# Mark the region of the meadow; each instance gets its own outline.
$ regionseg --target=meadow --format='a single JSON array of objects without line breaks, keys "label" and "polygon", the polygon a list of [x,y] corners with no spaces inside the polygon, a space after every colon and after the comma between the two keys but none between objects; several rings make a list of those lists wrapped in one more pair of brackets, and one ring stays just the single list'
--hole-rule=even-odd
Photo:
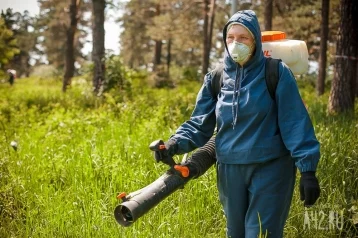
[{"label": "meadow", "polygon": [[[180,124],[188,118],[194,106],[196,94],[201,86],[200,82],[184,81],[172,89],[152,89],[142,77],[133,78],[131,90],[112,92],[100,97],[94,96],[85,80],[79,77],[74,80],[71,88],[64,95],[61,91],[61,82],[54,79],[28,78],[17,80],[13,88],[6,84],[0,84],[0,237],[124,237],[128,238],[225,237],[225,218],[217,195],[215,167],[201,177],[188,183],[185,187],[170,196],[131,226],[126,228],[119,226],[114,219],[113,210],[120,203],[115,196],[120,192],[131,192],[141,188],[152,182],[167,170],[167,166],[154,161],[152,153],[147,146],[154,140],[168,138]],[[321,143],[321,159],[317,173],[321,187],[321,196],[314,207],[305,208],[299,199],[298,176],[290,213],[285,229],[285,237],[291,238],[298,237],[357,237],[358,207],[358,102],[355,113],[331,116],[326,113],[329,92],[319,98],[315,95],[313,79],[301,78],[298,82],[301,94],[308,108],[318,139]],[[15,140],[18,146],[16,151],[9,145]],[[182,160],[178,155],[176,161]]]}]

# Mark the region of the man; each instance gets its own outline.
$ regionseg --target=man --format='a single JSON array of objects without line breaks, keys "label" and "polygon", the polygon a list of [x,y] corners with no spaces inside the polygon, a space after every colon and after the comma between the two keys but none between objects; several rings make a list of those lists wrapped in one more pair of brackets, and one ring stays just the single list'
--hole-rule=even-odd
[{"label": "man", "polygon": [[320,147],[315,135],[311,121],[298,91],[295,79],[288,67],[283,63],[279,63],[279,80],[276,91],[276,96],[273,100],[268,92],[265,80],[265,66],[266,60],[262,52],[261,33],[258,21],[254,12],[250,10],[240,11],[233,15],[224,27],[223,36],[225,47],[223,82],[220,93],[214,99],[211,86],[212,74],[207,74],[203,85],[198,94],[195,108],[190,119],[181,125],[176,132],[165,144],[165,149],[154,154],[160,159],[188,152],[204,145],[212,136],[216,125],[217,131],[215,142],[219,196],[227,219],[227,236],[232,238],[243,237],[257,237],[261,231],[269,237],[279,238],[283,236],[284,225],[287,218],[292,198],[296,175],[296,167],[301,173],[300,192],[305,206],[312,206],[319,197],[320,189],[315,173],[320,156]]}]

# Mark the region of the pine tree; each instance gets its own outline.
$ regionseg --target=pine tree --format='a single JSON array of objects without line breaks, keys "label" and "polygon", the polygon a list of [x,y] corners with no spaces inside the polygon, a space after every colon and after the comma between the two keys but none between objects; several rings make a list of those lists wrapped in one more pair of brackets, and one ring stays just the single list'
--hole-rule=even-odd
[{"label": "pine tree", "polygon": [[[274,0],[273,17],[273,30],[277,30],[284,31],[289,39],[296,39],[305,41],[307,45],[309,53],[309,59],[313,61],[318,61],[319,57],[321,25],[316,23],[321,22],[321,1],[305,0],[293,0],[289,1],[283,0]],[[329,14],[328,37],[328,44],[331,44],[336,41],[336,38],[338,26],[339,13],[337,11],[339,3],[339,0],[331,0],[331,6]],[[263,4],[258,8],[262,11]],[[333,53],[333,49],[329,48],[330,52]]]},{"label": "pine tree", "polygon": [[150,36],[147,33],[147,28],[151,25],[155,12],[156,7],[155,2],[151,1],[131,0],[123,8],[124,15],[118,20],[121,24],[123,30],[120,36],[121,48],[121,55],[123,58],[125,64],[132,68],[137,68],[141,67],[148,68],[153,60],[153,47],[154,43]]},{"label": "pine tree", "polygon": [[357,83],[357,71],[358,49],[358,26],[358,2],[349,0],[341,0],[341,18],[337,44],[334,76],[330,93],[328,109],[330,113],[339,113],[354,110],[354,106]]},{"label": "pine tree", "polygon": [[[160,1],[156,0],[148,1],[131,0],[124,6],[124,14],[120,20],[124,29],[120,37],[121,45],[121,52],[125,63],[134,68],[142,67],[147,68],[152,68],[152,62],[161,62],[159,59],[166,57],[168,62],[168,56],[170,56],[170,62],[179,65],[186,65],[194,67],[199,67],[203,62],[203,49],[208,47],[213,44],[209,42],[210,34],[217,36],[217,30],[214,30],[214,15],[217,11],[211,7],[215,1],[211,0],[207,4],[209,17],[207,22],[209,27],[204,27],[203,21],[205,16],[203,8],[205,4],[201,1],[181,0],[183,1],[171,0],[164,0]],[[204,38],[208,39],[206,40],[204,48]],[[210,54],[206,53],[207,59]],[[170,48],[170,54],[167,50]],[[141,52],[140,56],[137,52]],[[170,41],[170,47],[168,46]]]},{"label": "pine tree", "polygon": [[94,64],[93,83],[93,89],[95,94],[101,94],[103,89],[103,84],[105,81],[105,33],[104,28],[105,14],[105,10],[106,4],[105,0],[92,0],[92,4],[93,8],[92,12],[93,16],[93,22],[92,27],[93,31],[92,40],[93,38],[93,43],[92,60]]},{"label": "pine tree", "polygon": [[[46,56],[48,63],[53,65],[60,70],[64,70],[65,64],[66,34],[67,30],[70,25],[70,19],[68,15],[69,11],[70,0],[62,1],[64,0],[39,0],[40,8],[40,13],[38,27],[42,33],[40,38],[42,47],[44,48],[43,52]],[[85,13],[89,11],[89,6],[88,1],[84,1],[78,12],[78,20],[79,28],[82,29],[75,34],[74,43],[74,58],[78,61],[79,59],[84,57],[81,51],[86,40],[85,39],[87,35],[89,21],[84,19]]]},{"label": "pine tree", "polygon": [[81,0],[71,0],[68,13],[69,13],[70,23],[66,27],[66,40],[65,61],[65,74],[64,72],[62,91],[66,93],[67,86],[71,84],[71,80],[74,74],[75,68],[74,63],[75,65],[75,58],[74,45],[75,35],[77,31],[77,26],[79,17],[78,13],[81,2]]},{"label": "pine tree", "polygon": [[0,20],[0,33],[1,31],[0,38],[0,69],[1,73],[4,73],[5,69],[5,67],[16,54],[19,53],[19,49],[18,49],[16,40],[13,36],[13,32],[6,26],[5,21],[3,17],[1,17]]},{"label": "pine tree", "polygon": [[203,51],[202,70],[202,74],[205,75],[208,71],[210,59],[210,55],[212,44],[212,38],[214,23],[215,15],[216,1],[214,0],[208,1],[210,0],[204,0],[203,4],[204,14],[203,32],[202,36],[203,40]]},{"label": "pine tree", "polygon": [[35,26],[35,18],[31,17],[28,11],[26,11],[22,14],[18,12],[13,12],[12,9],[7,9],[5,13],[2,11],[2,17],[5,21],[5,25],[6,25],[8,29],[12,30],[13,34],[13,38],[16,39],[17,45],[19,51],[8,64],[8,67],[16,70],[18,77],[22,75],[29,76],[30,70],[30,53],[36,50],[37,36]]},{"label": "pine tree", "polygon": [[273,8],[273,0],[266,0],[264,6],[264,29],[265,31],[269,31],[272,30],[272,26]]},{"label": "pine tree", "polygon": [[322,8],[321,12],[322,16],[321,23],[320,44],[319,61],[319,71],[316,88],[317,90],[317,94],[321,96],[324,92],[326,73],[327,51],[328,32],[329,22],[329,0],[322,0]]}]

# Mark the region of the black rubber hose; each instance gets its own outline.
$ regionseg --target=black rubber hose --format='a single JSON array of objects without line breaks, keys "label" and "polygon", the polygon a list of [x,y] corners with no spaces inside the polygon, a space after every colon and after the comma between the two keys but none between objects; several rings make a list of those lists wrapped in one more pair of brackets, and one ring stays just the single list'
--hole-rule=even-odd
[{"label": "black rubber hose", "polygon": [[215,136],[214,136],[202,147],[201,147],[195,151],[192,155],[183,165],[187,165],[189,168],[194,177],[192,178],[197,178],[204,174],[212,165],[216,163],[215,139]]}]

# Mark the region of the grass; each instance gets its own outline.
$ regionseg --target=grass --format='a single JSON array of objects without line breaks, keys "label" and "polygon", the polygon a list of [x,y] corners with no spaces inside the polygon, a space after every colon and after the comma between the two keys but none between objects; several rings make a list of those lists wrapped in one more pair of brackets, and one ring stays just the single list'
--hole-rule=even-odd
[{"label": "grass", "polygon": [[[130,227],[124,228],[118,225],[113,216],[113,210],[119,203],[115,196],[121,191],[131,192],[143,187],[153,181],[166,171],[166,165],[155,163],[148,146],[154,140],[161,138],[166,139],[173,133],[177,126],[188,118],[194,106],[196,94],[200,87],[200,83],[186,82],[173,89],[151,89],[138,79],[133,82],[131,95],[121,92],[108,94],[103,98],[94,97],[85,83],[81,84],[79,78],[74,81],[74,85],[66,94],[62,94],[60,82],[34,78],[18,80],[13,88],[5,84],[0,85],[0,192],[0,237],[185,237],[225,237],[225,220],[217,194],[215,168],[210,169],[204,176],[187,184],[185,188],[173,194]],[[357,234],[351,225],[358,197],[358,124],[356,120],[357,115],[329,116],[326,113],[328,94],[318,99],[310,82],[303,80],[299,82],[301,93],[308,107],[322,150],[322,156],[317,174],[322,188],[321,196],[316,206],[305,211],[299,198],[298,189],[296,187],[290,214],[285,229],[285,237],[353,237]],[[343,214],[343,223],[330,227],[329,214]],[[9,144],[14,140],[18,142],[18,151],[13,150]]]}]

